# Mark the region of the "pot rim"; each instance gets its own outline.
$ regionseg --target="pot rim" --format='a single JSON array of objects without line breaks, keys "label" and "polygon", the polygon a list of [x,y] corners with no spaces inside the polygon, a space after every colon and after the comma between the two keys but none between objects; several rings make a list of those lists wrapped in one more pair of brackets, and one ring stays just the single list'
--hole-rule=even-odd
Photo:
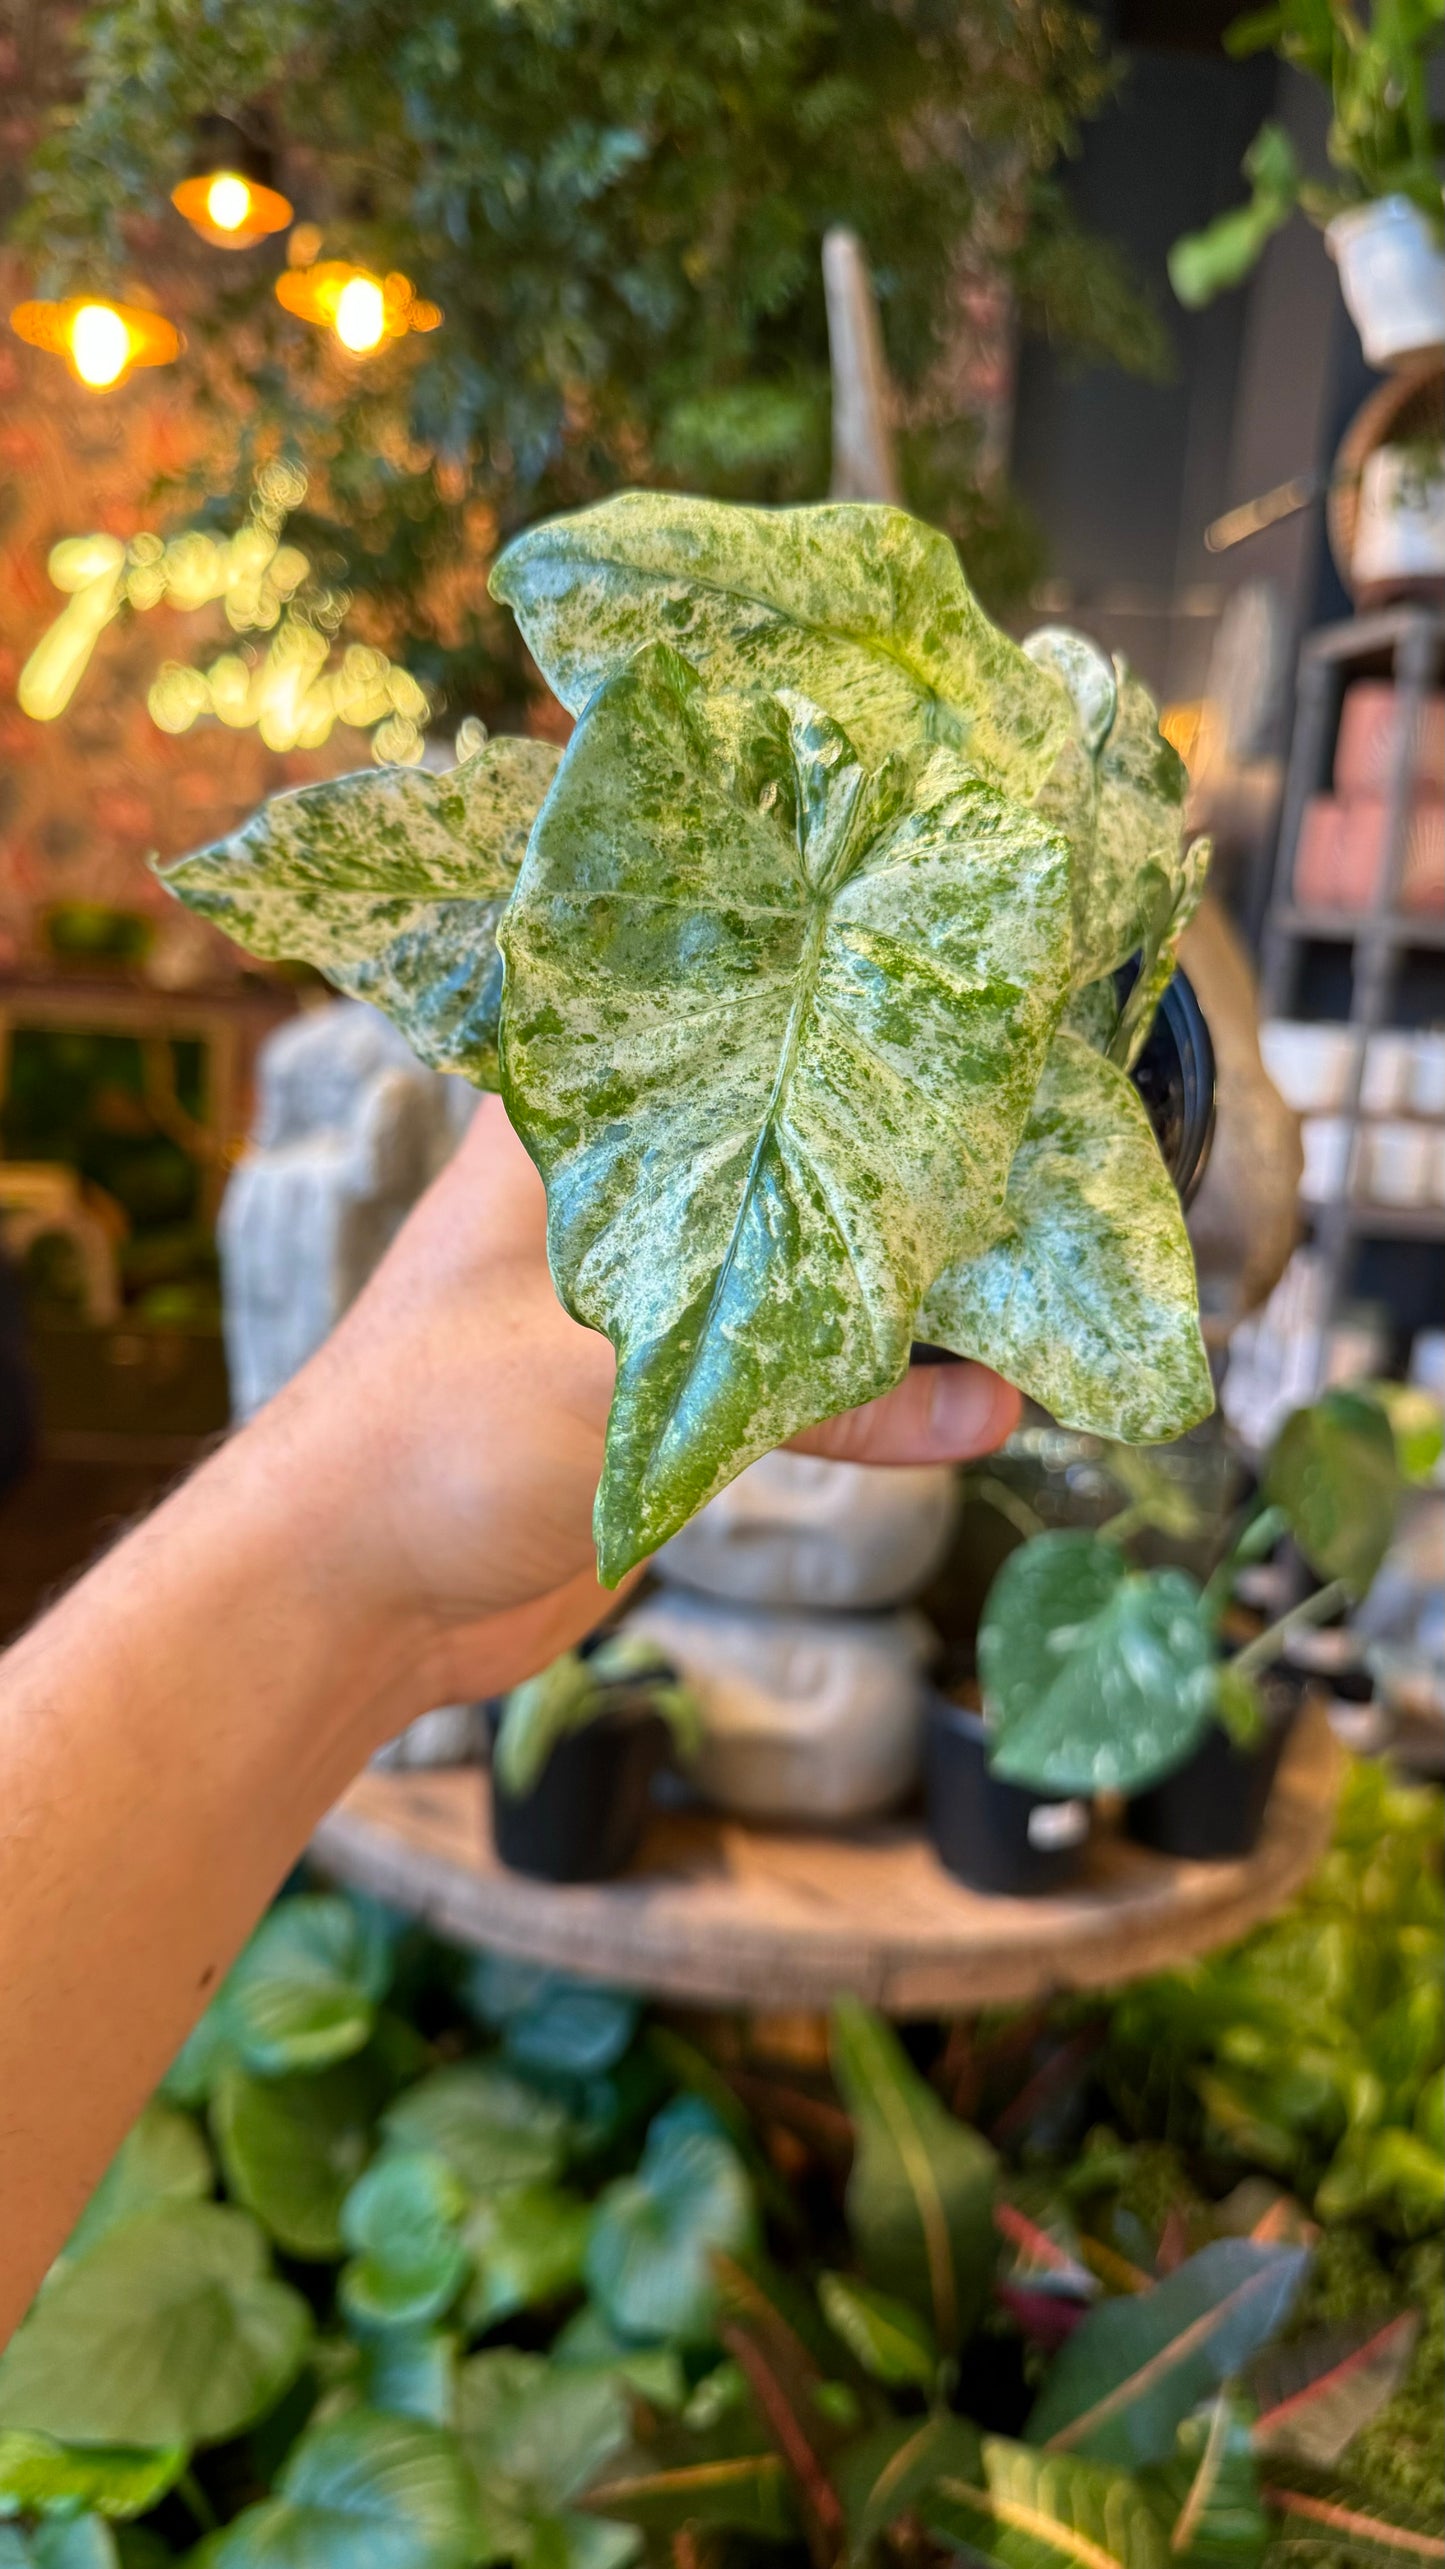
[{"label": "pot rim", "polygon": [[1339,243],[1348,244],[1362,233],[1381,226],[1398,226],[1403,223],[1424,236],[1427,245],[1439,255],[1439,247],[1432,233],[1428,218],[1412,198],[1396,189],[1385,195],[1343,208],[1333,216],[1325,227],[1325,238],[1333,256]]}]

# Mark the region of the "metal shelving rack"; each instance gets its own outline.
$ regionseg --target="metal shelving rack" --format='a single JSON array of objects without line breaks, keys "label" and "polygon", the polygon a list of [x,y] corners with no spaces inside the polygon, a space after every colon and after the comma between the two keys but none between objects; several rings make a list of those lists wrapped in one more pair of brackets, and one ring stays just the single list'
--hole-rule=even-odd
[{"label": "metal shelving rack", "polygon": [[[1346,943],[1354,950],[1350,1024],[1356,1040],[1343,1112],[1351,1129],[1347,1171],[1356,1159],[1366,1052],[1371,1036],[1389,1024],[1403,955],[1445,949],[1445,918],[1404,914],[1399,907],[1416,773],[1416,749],[1425,697],[1445,669],[1445,614],[1426,607],[1402,606],[1322,628],[1307,638],[1301,652],[1294,731],[1262,954],[1261,986],[1263,1014],[1285,1015],[1292,1004],[1303,949],[1312,942]],[[1397,721],[1384,858],[1373,904],[1360,915],[1299,908],[1293,900],[1294,861],[1309,797],[1329,788],[1342,699],[1352,676],[1392,674],[1397,688]],[[1315,1238],[1323,1275],[1317,1363],[1323,1365],[1327,1331],[1338,1307],[1355,1243],[1362,1237],[1445,1241],[1445,1207],[1375,1207],[1347,1186],[1340,1196],[1317,1209]]]}]

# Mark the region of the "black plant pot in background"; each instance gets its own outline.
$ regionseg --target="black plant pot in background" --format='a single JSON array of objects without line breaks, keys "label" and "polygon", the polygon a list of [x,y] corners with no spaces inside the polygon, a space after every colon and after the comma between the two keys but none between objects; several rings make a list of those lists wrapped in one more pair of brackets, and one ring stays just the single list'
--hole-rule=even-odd
[{"label": "black plant pot in background", "polygon": [[1279,1764],[1302,1699],[1302,1685],[1276,1672],[1264,1689],[1266,1730],[1257,1746],[1242,1749],[1221,1726],[1212,1723],[1200,1747],[1182,1765],[1127,1805],[1126,1830],[1134,1840],[1161,1854],[1188,1861],[1235,1861],[1251,1854],[1259,1840]]},{"label": "black plant pot in background", "polygon": [[935,1693],[928,1695],[925,1714],[925,1803],[928,1831],[939,1860],[950,1873],[976,1891],[1007,1895],[1034,1895],[1065,1890],[1080,1872],[1091,1827],[1088,1803],[1041,1796],[991,1775],[987,1762],[989,1731],[980,1713]]},{"label": "black plant pot in background", "polygon": [[635,1855],[650,1815],[652,1782],[668,1753],[671,1739],[666,1725],[653,1711],[616,1710],[563,1737],[553,1750],[534,1788],[522,1795],[509,1793],[492,1773],[492,1838],[497,1856],[507,1867],[535,1878],[562,1883],[597,1882],[624,1873]]}]

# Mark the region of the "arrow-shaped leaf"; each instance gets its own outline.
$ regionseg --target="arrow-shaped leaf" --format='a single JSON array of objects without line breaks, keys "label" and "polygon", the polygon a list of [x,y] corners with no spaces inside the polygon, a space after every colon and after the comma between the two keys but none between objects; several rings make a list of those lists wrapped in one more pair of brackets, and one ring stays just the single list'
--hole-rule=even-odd
[{"label": "arrow-shaped leaf", "polygon": [[166,887],[258,957],[309,961],[349,995],[373,1002],[396,1021],[419,1056],[438,1069],[462,1072],[481,1088],[497,1086],[497,1023],[502,977],[496,942],[496,922],[510,893],[529,830],[556,771],[558,750],[531,739],[497,738],[443,776],[408,767],[373,770],[277,796],[261,807],[242,830],[161,870]]},{"label": "arrow-shaped leaf", "polygon": [[847,2521],[850,2557],[856,2562],[869,2558],[879,2537],[917,2506],[921,2497],[945,2475],[975,2485],[981,2476],[981,2444],[978,2430],[968,2421],[941,2410],[923,2418],[891,2421],[870,2431],[838,2457],[834,2474]]},{"label": "arrow-shaped leaf", "polygon": [[839,2272],[825,2272],[818,2280],[819,2303],[831,2329],[869,2376],[889,2386],[930,2389],[937,2373],[939,2357],[926,2321],[908,2304]]},{"label": "arrow-shaped leaf", "polygon": [[955,2350],[971,2332],[987,2302],[997,2249],[993,2220],[996,2160],[987,2142],[956,2120],[913,2069],[890,2027],[857,2002],[847,1998],[835,2006],[832,2031],[833,2069],[856,2130],[855,2156],[846,2197],[847,2221],[868,2277],[930,2314],[938,2347],[946,2353]]},{"label": "arrow-shaped leaf", "polygon": [[768,510],[639,490],[530,529],[508,546],[491,575],[492,593],[511,607],[537,663],[569,711],[580,715],[600,686],[649,644],[663,639],[688,658],[712,687],[763,692],[787,687],[808,695],[847,730],[873,764],[901,745],[946,742],[964,750],[973,769],[1014,794],[1030,794],[1042,783],[1070,732],[1071,708],[1062,687],[988,620],[969,591],[950,539],[893,507],[854,504]]},{"label": "arrow-shaped leaf", "polygon": [[1271,2529],[1259,2488],[1248,2415],[1227,2388],[1204,2409],[1181,2424],[1175,2460],[1142,2473],[1140,2484],[1168,2523],[1170,2556],[1185,2569],[1256,2569],[1270,2541]]},{"label": "arrow-shaped leaf", "polygon": [[919,1318],[920,1337],[991,1365],[1071,1428],[1140,1443],[1174,1437],[1210,1412],[1215,1394],[1199,1327],[1194,1263],[1181,1208],[1141,1101],[1129,1080],[1074,1033],[1057,1033],[1008,1178],[1004,1230],[989,1248],[949,1266],[932,1285]]},{"label": "arrow-shaped leaf", "polygon": [[888,1388],[905,1370],[919,1300],[945,1262],[990,1236],[1065,990],[1069,859],[1063,842],[942,749],[867,773],[838,725],[804,700],[710,695],[684,661],[660,644],[643,651],[589,703],[532,837],[500,935],[507,971],[502,1080],[508,1111],[547,1181],[552,1272],[572,1313],[613,1340],[619,1366],[595,1522],[603,1578],[612,1585],[749,1461],[816,1419]]},{"label": "arrow-shaped leaf", "polygon": [[1307,2251],[1227,2239],[1214,2242],[1146,2293],[1105,2302],[1093,2309],[1061,2350],[1029,2420],[1029,2441],[1053,2451],[1078,2451],[1098,2461],[1136,2465],[1169,2460],[1180,2424],[1258,2351],[1286,2318],[1309,2262]]}]

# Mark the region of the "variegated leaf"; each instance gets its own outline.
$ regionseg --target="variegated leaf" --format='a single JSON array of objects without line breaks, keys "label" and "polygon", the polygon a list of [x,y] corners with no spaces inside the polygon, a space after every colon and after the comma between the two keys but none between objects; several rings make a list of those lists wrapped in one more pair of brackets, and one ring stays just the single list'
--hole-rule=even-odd
[{"label": "variegated leaf", "polygon": [[497,1024],[502,976],[495,935],[533,820],[556,771],[559,753],[552,744],[499,736],[446,775],[409,767],[372,770],[274,797],[235,835],[177,861],[161,873],[168,888],[257,957],[309,961],[349,995],[371,1001],[396,1021],[418,1055],[435,1068],[463,1073],[480,1088],[497,1086]]},{"label": "variegated leaf", "polygon": [[599,686],[645,645],[664,640],[690,659],[713,688],[804,692],[844,727],[870,766],[902,747],[947,742],[989,781],[1026,798],[1041,785],[1070,736],[1070,705],[1052,674],[1031,664],[972,598],[950,539],[893,507],[857,503],[768,510],[658,492],[633,491],[527,531],[507,548],[491,576],[492,593],[512,608],[535,659],[567,708],[579,714]]},{"label": "variegated leaf", "polygon": [[508,1111],[547,1181],[551,1267],[567,1307],[617,1348],[618,1374],[596,1520],[601,1575],[612,1584],[751,1460],[811,1422],[882,1392],[903,1374],[922,1292],[947,1261],[990,1237],[1064,993],[1068,943],[1069,857],[1061,840],[943,749],[892,759],[869,775],[838,724],[804,699],[711,694],[675,652],[653,645],[599,691],[585,713],[533,836],[500,935],[508,972],[502,1075]]},{"label": "variegated leaf", "polygon": [[1123,660],[1112,663],[1086,638],[1062,628],[1043,628],[1023,646],[1028,656],[1054,673],[1069,694],[1076,725],[1037,795],[1041,811],[1066,832],[1074,852],[1074,980],[1077,987],[1097,981],[1143,950],[1146,977],[1162,942],[1186,923],[1177,914],[1186,877],[1182,835],[1187,776],[1178,754],[1159,732],[1155,702]]},{"label": "variegated leaf", "polygon": [[950,1265],[935,1281],[920,1314],[919,1335],[929,1341],[988,1363],[1048,1409],[1062,1425],[1133,1443],[1172,1438],[1209,1413],[1214,1403],[1212,1382],[1200,1333],[1193,1259],[1182,1213],[1144,1109],[1129,1080],[1074,1033],[1057,1033],[1009,1179],[1005,1205],[1009,1228],[982,1253]]}]

